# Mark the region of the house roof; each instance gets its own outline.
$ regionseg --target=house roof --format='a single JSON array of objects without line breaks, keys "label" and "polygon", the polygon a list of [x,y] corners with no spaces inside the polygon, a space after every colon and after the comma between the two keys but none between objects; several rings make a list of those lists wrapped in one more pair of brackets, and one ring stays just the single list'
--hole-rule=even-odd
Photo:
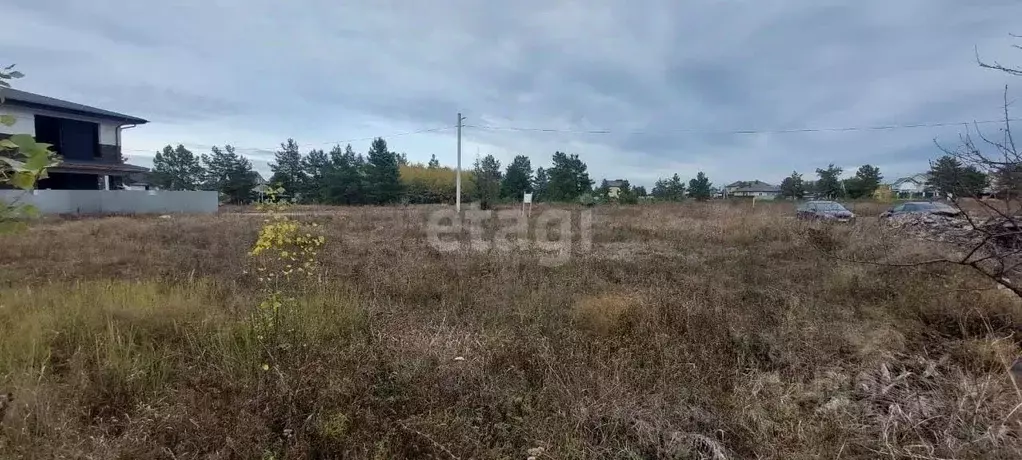
[{"label": "house roof", "polygon": [[919,173],[911,176],[903,177],[897,179],[890,184],[894,187],[906,182],[914,182],[920,184],[926,184],[929,180],[931,176],[927,173]]},{"label": "house roof", "polygon": [[758,183],[748,186],[739,188],[733,191],[734,193],[745,192],[780,192],[780,187],[758,181],[754,181]]},{"label": "house roof", "polygon": [[746,181],[737,181],[730,184],[725,187],[738,188],[746,187],[763,186],[770,186],[770,184],[761,181],[757,179],[758,180]]},{"label": "house roof", "polygon": [[607,182],[607,186],[610,187],[623,187],[623,186],[625,182],[626,181],[618,179],[620,180],[611,180]]},{"label": "house roof", "polygon": [[63,100],[15,89],[4,89],[0,93],[0,97],[4,98],[3,104],[7,104],[31,108],[51,110],[57,112],[106,119],[132,124],[146,124],[147,120],[120,113]]}]

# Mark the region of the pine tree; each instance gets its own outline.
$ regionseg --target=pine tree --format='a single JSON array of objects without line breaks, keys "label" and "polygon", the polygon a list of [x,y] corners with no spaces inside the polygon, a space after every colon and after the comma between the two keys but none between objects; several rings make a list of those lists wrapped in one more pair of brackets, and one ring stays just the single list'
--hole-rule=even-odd
[{"label": "pine tree", "polygon": [[485,157],[477,158],[474,165],[474,174],[476,185],[476,198],[479,200],[481,209],[489,209],[490,206],[499,199],[502,174],[500,170],[500,162],[491,155],[486,155]]},{"label": "pine tree", "polygon": [[534,201],[546,200],[549,184],[549,178],[545,168],[539,167],[536,171],[535,178],[533,182],[533,188],[535,196]]},{"label": "pine tree", "polygon": [[701,171],[697,173],[696,178],[690,180],[689,185],[689,191],[688,193],[691,198],[702,201],[709,199],[712,195],[712,185],[705,174]]},{"label": "pine tree", "polygon": [[399,202],[402,195],[402,185],[400,181],[400,170],[397,156],[388,150],[386,142],[383,138],[376,138],[372,143],[368,155],[366,167],[367,202],[374,204],[386,204]]},{"label": "pine tree", "polygon": [[281,143],[281,149],[275,153],[275,162],[270,163],[270,168],[273,174],[270,180],[271,184],[283,188],[286,195],[293,197],[299,197],[305,190],[306,176],[302,166],[302,156],[299,150],[299,146],[293,139],[289,138],[285,143]]},{"label": "pine tree", "polygon": [[801,174],[793,171],[791,175],[783,180],[780,186],[781,196],[783,197],[795,199],[802,199],[806,194],[804,181]]},{"label": "pine tree", "polygon": [[186,149],[183,145],[179,144],[175,149],[168,145],[163,148],[162,152],[158,151],[153,160],[153,169],[150,176],[154,185],[165,190],[195,190],[201,185],[203,173],[199,160],[192,152]]},{"label": "pine tree", "polygon": [[251,162],[246,158],[236,153],[234,147],[228,144],[222,150],[214,145],[211,155],[201,155],[201,161],[206,171],[205,180],[205,187],[210,190],[216,190],[230,203],[241,204],[250,202],[252,191],[256,184],[256,174],[252,169]]},{"label": "pine tree", "polygon": [[855,176],[844,181],[844,188],[846,193],[850,198],[857,199],[872,196],[873,192],[878,188],[882,179],[878,168],[867,164],[860,167],[857,171]]},{"label": "pine tree", "polygon": [[841,182],[839,178],[843,171],[843,169],[831,163],[826,169],[817,169],[816,171],[819,178],[816,182],[815,187],[818,194],[828,199],[834,199],[844,197],[844,190]]},{"label": "pine tree", "polygon": [[343,150],[339,146],[335,146],[329,154],[330,162],[325,173],[323,198],[326,203],[340,205],[356,205],[365,203],[363,173],[364,169],[359,159],[349,143]]},{"label": "pine tree", "polygon": [[656,182],[652,190],[652,194],[656,199],[664,201],[683,201],[685,193],[685,186],[677,172],[670,179],[661,179]]},{"label": "pine tree", "polygon": [[562,152],[558,151],[553,154],[553,166],[547,170],[548,180],[546,195],[550,201],[572,201],[578,199],[581,195],[591,192],[593,183],[588,174],[586,164],[580,160],[577,154],[568,155]]},{"label": "pine tree", "polygon": [[311,150],[302,160],[302,166],[305,182],[301,191],[301,195],[306,202],[324,202],[326,195],[326,176],[330,165],[330,161],[326,153],[322,150]]},{"label": "pine tree", "polygon": [[533,172],[529,158],[523,155],[517,155],[507,167],[501,186],[501,191],[500,195],[505,198],[520,200],[524,193],[533,192]]},{"label": "pine tree", "polygon": [[[946,155],[931,163],[929,174],[930,178],[928,184],[934,188],[940,195],[945,196],[949,194],[960,197],[979,197],[989,184],[989,178],[974,165],[964,166],[956,157]],[[1018,187],[1010,185],[1017,182],[1017,168],[1012,165],[1004,165],[993,172],[998,186],[995,192],[1000,196],[1008,195],[1015,197],[1019,196]]]},{"label": "pine tree", "polygon": [[428,168],[431,169],[436,169],[440,168],[440,166],[439,162],[436,157],[434,153],[430,159],[428,163]]}]

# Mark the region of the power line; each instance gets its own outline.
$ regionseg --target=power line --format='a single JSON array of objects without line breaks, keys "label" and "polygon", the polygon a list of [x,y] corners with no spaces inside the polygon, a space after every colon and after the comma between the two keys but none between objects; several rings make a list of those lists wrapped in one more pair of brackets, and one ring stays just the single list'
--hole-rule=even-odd
[{"label": "power line", "polygon": [[[608,129],[582,130],[505,126],[471,125],[464,125],[465,128],[471,128],[498,131],[517,131],[580,134],[617,134],[636,135],[670,133],[724,134],[744,135],[749,134],[777,134],[815,132],[835,132],[891,130],[930,127],[942,127],[960,125],[1003,123],[1005,119],[995,120],[925,123],[849,127],[799,128],[762,130],[752,129],[726,130],[705,130],[685,128],[655,131],[613,131]],[[1007,121],[1018,121],[1022,119],[1010,119]]]},{"label": "power line", "polygon": [[[418,134],[443,131],[456,128],[454,125],[412,131],[395,133],[377,136],[358,138],[328,142],[307,144],[300,144],[304,146],[311,146],[340,145],[362,141],[373,140],[379,137],[388,138],[399,137]],[[245,147],[231,146],[237,151],[265,151],[272,152],[277,150],[279,146],[265,148]],[[222,146],[212,145],[189,143],[182,143],[198,148],[205,148],[220,147]],[[137,152],[153,152],[149,149],[128,149],[122,148],[122,151]]]}]

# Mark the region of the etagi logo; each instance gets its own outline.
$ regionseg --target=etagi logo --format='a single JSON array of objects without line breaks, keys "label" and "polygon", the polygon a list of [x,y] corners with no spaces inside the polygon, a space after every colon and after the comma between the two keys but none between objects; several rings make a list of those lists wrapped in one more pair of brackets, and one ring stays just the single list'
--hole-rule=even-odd
[{"label": "etagi logo", "polygon": [[573,253],[572,248],[577,243],[576,253],[589,253],[592,246],[592,210],[573,211],[564,209],[546,209],[532,219],[518,210],[485,211],[481,210],[464,211],[461,215],[453,209],[442,209],[429,213],[426,231],[430,246],[442,252],[457,252],[467,249],[480,252],[494,250],[503,252],[520,251],[536,251],[540,253],[539,263],[544,266],[558,266],[567,262]]}]

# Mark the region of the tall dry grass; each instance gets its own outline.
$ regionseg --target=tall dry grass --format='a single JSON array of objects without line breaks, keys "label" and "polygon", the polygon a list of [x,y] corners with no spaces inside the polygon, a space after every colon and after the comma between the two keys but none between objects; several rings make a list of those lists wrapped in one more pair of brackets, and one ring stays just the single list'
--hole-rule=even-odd
[{"label": "tall dry grass", "polygon": [[534,252],[437,252],[426,243],[424,208],[339,208],[304,217],[322,223],[327,239],[321,282],[298,286],[301,313],[290,325],[294,346],[278,350],[281,366],[264,371],[248,317],[258,298],[245,253],[255,238],[260,218],[241,214],[200,217],[91,219],[43,223],[20,235],[0,237],[0,392],[15,395],[0,428],[0,456],[19,458],[618,458],[1017,458],[1022,454],[1021,397],[1005,369],[1018,354],[1022,306],[964,267],[933,265],[899,268],[842,262],[822,255],[813,248],[824,243],[848,259],[916,260],[946,248],[885,237],[872,221],[808,232],[774,206],[687,204],[595,208],[593,250],[553,267],[541,266]]}]

